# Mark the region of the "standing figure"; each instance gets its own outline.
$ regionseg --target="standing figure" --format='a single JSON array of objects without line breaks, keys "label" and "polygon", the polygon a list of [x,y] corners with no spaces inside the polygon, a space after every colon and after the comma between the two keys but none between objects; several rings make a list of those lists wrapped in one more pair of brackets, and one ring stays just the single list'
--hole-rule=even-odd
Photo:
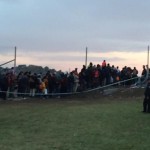
[{"label": "standing figure", "polygon": [[4,100],[8,99],[7,98],[8,84],[8,74],[3,74],[5,75],[0,75],[0,95],[3,99]]},{"label": "standing figure", "polygon": [[150,113],[150,78],[148,78],[148,80],[146,81],[148,81],[144,94],[145,95],[143,103],[143,112],[147,112]]}]

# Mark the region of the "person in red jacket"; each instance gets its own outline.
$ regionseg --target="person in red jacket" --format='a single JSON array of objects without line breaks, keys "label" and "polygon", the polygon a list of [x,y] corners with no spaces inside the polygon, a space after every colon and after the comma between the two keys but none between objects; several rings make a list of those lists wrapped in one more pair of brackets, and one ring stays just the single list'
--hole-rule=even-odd
[{"label": "person in red jacket", "polygon": [[106,60],[103,60],[102,65],[102,67],[106,67]]}]

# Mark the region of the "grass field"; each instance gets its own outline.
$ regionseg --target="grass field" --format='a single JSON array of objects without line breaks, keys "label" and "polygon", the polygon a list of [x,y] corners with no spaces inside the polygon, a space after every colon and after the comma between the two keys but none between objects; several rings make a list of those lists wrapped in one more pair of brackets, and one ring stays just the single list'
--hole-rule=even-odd
[{"label": "grass field", "polygon": [[0,102],[0,149],[3,150],[149,150],[150,146],[150,114],[145,114],[141,112],[142,108],[142,99],[140,98],[131,99],[131,98],[119,100],[109,100],[106,98],[102,100],[85,100],[87,101],[72,100],[42,101],[38,102],[34,101],[28,102]]}]

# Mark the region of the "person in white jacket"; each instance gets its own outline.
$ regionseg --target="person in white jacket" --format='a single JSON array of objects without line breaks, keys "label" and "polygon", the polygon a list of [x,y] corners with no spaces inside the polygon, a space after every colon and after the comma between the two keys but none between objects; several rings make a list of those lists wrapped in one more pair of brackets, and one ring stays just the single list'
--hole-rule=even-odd
[{"label": "person in white jacket", "polygon": [[74,72],[73,70],[74,81],[73,92],[77,92],[77,91],[79,84],[79,75],[77,71],[77,68],[75,68]]}]

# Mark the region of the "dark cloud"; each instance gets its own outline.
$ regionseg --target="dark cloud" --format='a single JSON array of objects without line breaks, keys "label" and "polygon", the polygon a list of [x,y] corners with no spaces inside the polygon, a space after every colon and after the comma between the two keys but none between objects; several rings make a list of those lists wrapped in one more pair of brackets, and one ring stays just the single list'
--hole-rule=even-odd
[{"label": "dark cloud", "polygon": [[[122,1],[116,0],[109,0],[101,1],[95,0],[93,1],[89,0],[85,1],[77,0],[63,0],[65,1],[57,0],[59,1],[53,0],[52,1],[46,0],[43,1],[39,0],[28,0],[24,1],[18,0],[0,0],[0,2],[9,3],[11,4],[21,2],[19,6],[11,7],[5,9],[5,6],[1,11],[1,15],[0,20],[1,24],[0,33],[1,33],[0,38],[1,43],[6,46],[10,45],[17,46],[19,50],[23,49],[26,51],[33,51],[37,52],[44,51],[58,52],[65,51],[71,52],[76,51],[84,51],[86,46],[88,46],[89,50],[95,52],[123,51],[133,51],[137,52],[142,51],[146,48],[149,43],[150,35],[150,25],[149,16],[150,12],[148,7],[150,3],[148,0],[143,1],[137,1],[135,6],[135,1],[131,0]],[[3,48],[0,48],[0,52],[4,50]]]}]

